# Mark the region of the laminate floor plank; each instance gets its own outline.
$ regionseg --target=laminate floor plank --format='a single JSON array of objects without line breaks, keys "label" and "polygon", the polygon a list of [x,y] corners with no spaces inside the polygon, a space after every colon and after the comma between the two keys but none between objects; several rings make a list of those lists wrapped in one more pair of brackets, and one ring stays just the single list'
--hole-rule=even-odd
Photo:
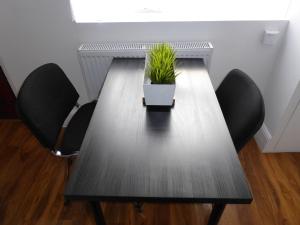
[{"label": "laminate floor plank", "polygon": [[[91,206],[84,202],[71,202],[64,207],[64,160],[55,157],[42,147],[21,122],[17,120],[0,120],[0,225],[32,225],[95,225]],[[239,157],[252,190],[254,201],[249,205],[227,205],[219,224],[224,225],[300,225],[300,153],[292,153],[261,154],[254,140],[251,140],[241,152]],[[101,203],[105,218],[108,225],[206,225],[211,209],[211,204],[144,204],[143,213],[138,213],[130,203]]]}]

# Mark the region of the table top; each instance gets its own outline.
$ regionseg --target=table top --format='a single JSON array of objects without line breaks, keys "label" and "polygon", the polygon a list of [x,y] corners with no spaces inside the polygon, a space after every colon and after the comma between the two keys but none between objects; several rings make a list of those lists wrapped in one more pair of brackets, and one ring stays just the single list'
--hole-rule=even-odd
[{"label": "table top", "polygon": [[230,203],[251,203],[252,196],[219,105],[207,71],[201,59],[180,59],[177,68],[180,73],[176,80],[175,105],[170,111],[150,111],[142,104],[144,71],[144,59],[114,59],[107,76],[78,157],[65,190],[65,198],[72,200],[146,201],[171,202]]}]

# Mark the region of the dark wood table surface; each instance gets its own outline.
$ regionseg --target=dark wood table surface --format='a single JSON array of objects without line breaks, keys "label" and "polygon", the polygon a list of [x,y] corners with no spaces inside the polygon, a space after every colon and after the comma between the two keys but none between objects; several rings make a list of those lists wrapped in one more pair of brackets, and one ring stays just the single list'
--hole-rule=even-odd
[{"label": "dark wood table surface", "polygon": [[144,59],[114,59],[108,74],[88,129],[77,160],[65,190],[65,199],[70,200],[86,200],[92,202],[95,211],[97,224],[104,224],[104,219],[98,202],[103,201],[163,202],[186,202],[213,203],[214,207],[208,224],[217,224],[226,204],[246,204],[252,202],[252,196],[219,105],[207,71],[201,59],[180,59],[177,68],[180,73],[176,81],[175,106],[169,111],[150,111],[142,104],[144,71]]}]

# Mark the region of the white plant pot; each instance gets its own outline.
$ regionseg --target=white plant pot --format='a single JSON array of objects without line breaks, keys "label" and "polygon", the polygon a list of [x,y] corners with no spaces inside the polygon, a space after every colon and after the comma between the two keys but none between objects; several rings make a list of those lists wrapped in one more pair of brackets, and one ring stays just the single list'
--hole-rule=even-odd
[{"label": "white plant pot", "polygon": [[172,106],[173,104],[173,100],[175,92],[175,87],[176,87],[175,83],[173,84],[151,84],[151,80],[150,79],[146,74],[147,67],[148,63],[148,58],[146,55],[145,65],[144,82],[143,86],[144,92],[145,104],[148,106]]}]

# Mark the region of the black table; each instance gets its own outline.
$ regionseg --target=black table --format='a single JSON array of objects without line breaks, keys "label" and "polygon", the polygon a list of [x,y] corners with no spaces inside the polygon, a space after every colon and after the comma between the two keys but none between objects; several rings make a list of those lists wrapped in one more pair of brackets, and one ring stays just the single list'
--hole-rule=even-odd
[{"label": "black table", "polygon": [[249,204],[253,199],[216,97],[208,74],[201,59],[183,59],[179,60],[178,70],[180,74],[176,80],[175,105],[170,111],[150,111],[142,104],[143,90],[144,59],[114,59],[108,74],[84,140],[78,159],[65,191],[65,200],[83,200],[90,201],[94,209],[97,224],[105,224],[99,202],[104,201],[161,202],[213,203],[214,205],[208,224],[217,224],[226,204]]}]

